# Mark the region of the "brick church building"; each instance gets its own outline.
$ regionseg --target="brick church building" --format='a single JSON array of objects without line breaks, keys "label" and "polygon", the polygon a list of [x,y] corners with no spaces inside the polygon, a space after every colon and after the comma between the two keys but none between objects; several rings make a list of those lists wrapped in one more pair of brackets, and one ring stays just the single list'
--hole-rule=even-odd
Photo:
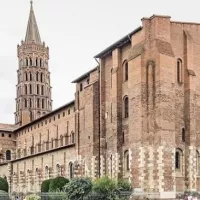
[{"label": "brick church building", "polygon": [[17,76],[18,76],[15,119],[15,125],[0,124],[0,176],[6,178],[10,186],[10,192],[25,192],[40,191],[40,186],[43,180],[58,176],[64,176],[70,179],[74,177],[91,177],[95,179],[106,175],[112,178],[126,179],[131,182],[135,192],[144,194],[153,193],[160,198],[174,198],[177,192],[192,191],[200,191],[200,77],[200,24],[194,23],[171,21],[170,16],[155,16],[142,19],[142,26],[137,28],[95,56],[98,65],[72,82],[76,85],[75,97],[73,101],[69,102],[57,109],[52,111],[52,103],[49,66],[48,67],[49,49],[41,39],[35,17],[32,2],[25,40],[17,47],[18,65]]}]

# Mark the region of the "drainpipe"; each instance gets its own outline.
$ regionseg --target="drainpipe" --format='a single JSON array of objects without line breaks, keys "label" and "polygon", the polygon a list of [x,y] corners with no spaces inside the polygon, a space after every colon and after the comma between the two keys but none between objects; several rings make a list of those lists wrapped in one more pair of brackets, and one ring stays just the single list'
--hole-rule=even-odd
[{"label": "drainpipe", "polygon": [[100,124],[100,116],[101,118],[100,113],[100,108],[101,100],[100,96],[101,98],[100,92],[101,94],[100,85],[100,63],[97,59],[96,57],[95,59],[98,64],[97,71],[98,69],[98,80],[99,78],[98,82],[99,96],[99,107],[98,111],[99,119],[98,118],[99,122],[98,121],[99,125],[99,129],[98,133],[99,137],[99,142],[98,146],[99,150],[98,154],[99,160],[98,165],[99,163],[98,170],[99,170],[98,175],[100,179],[101,175],[101,169],[100,171],[101,163],[101,154],[100,149],[101,145],[100,141],[101,137]]}]

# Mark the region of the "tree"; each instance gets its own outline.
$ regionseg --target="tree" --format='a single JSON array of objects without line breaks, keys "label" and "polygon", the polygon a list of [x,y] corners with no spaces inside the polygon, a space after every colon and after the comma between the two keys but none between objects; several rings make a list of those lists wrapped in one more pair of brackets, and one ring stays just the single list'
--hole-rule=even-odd
[{"label": "tree", "polygon": [[8,187],[9,189],[8,183],[4,178],[0,177],[0,190],[7,192],[8,192]]}]

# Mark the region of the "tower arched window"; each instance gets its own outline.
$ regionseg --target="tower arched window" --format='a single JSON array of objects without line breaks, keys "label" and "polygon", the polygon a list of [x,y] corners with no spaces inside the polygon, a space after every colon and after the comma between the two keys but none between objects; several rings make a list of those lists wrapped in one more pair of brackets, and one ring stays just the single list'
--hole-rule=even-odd
[{"label": "tower arched window", "polygon": [[38,66],[38,58],[36,58],[36,66]]},{"label": "tower arched window", "polygon": [[182,156],[183,158],[183,153],[181,149],[176,149],[175,158],[175,169],[179,171],[183,170],[182,169],[182,158],[183,160]]},{"label": "tower arched window", "polygon": [[178,83],[182,83],[182,70],[183,72],[182,65],[182,61],[183,60],[179,59],[177,61],[177,81]]},{"label": "tower arched window", "polygon": [[29,88],[29,93],[32,94],[32,85],[30,83]]},{"label": "tower arched window", "polygon": [[30,98],[29,101],[30,108],[32,108],[32,100]]},{"label": "tower arched window", "polygon": [[71,180],[74,176],[74,170],[73,163],[71,161],[69,164],[69,177]]},{"label": "tower arched window", "polygon": [[8,150],[6,152],[6,158],[7,162],[9,160],[11,160],[11,152],[12,151]]},{"label": "tower arched window", "polygon": [[40,99],[38,97],[37,102],[37,108],[40,108]]},{"label": "tower arched window", "polygon": [[124,118],[128,118],[129,116],[129,101],[128,96],[125,96],[124,99]]},{"label": "tower arched window", "polygon": [[28,75],[25,71],[25,81],[28,81]]},{"label": "tower arched window", "polygon": [[42,84],[41,89],[41,95],[44,95],[44,86]]},{"label": "tower arched window", "polygon": [[45,101],[46,100],[42,99],[42,109],[44,109],[45,105]]},{"label": "tower arched window", "polygon": [[39,75],[37,71],[36,76],[36,81],[39,81]]},{"label": "tower arched window", "polygon": [[27,108],[27,99],[24,99],[24,107]]},{"label": "tower arched window", "polygon": [[44,82],[44,77],[42,72],[41,75],[41,82]]},{"label": "tower arched window", "polygon": [[28,58],[26,58],[26,66],[28,66]]},{"label": "tower arched window", "polygon": [[29,76],[31,82],[32,80],[32,73],[30,71]]},{"label": "tower arched window", "polygon": [[39,85],[38,84],[36,89],[37,91],[36,92],[39,96]]},{"label": "tower arched window", "polygon": [[27,95],[27,85],[23,86],[25,87],[25,95]]},{"label": "tower arched window", "polygon": [[128,72],[129,74],[128,70],[129,66],[128,67],[128,63],[129,62],[125,61],[123,67],[124,81],[127,81],[128,79]]},{"label": "tower arched window", "polygon": [[30,66],[32,66],[32,60],[33,59],[29,58]]},{"label": "tower arched window", "polygon": [[40,67],[42,67],[42,59],[40,59]]},{"label": "tower arched window", "polygon": [[185,128],[182,128],[182,142],[185,142]]}]

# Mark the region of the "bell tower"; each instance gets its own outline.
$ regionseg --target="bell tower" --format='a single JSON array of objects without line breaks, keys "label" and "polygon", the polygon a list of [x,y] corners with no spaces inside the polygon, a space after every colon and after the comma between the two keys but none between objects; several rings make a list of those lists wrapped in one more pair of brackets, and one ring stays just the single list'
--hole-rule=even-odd
[{"label": "bell tower", "polygon": [[17,91],[16,106],[15,119],[15,123],[19,125],[24,125],[52,111],[51,89],[50,82],[50,74],[48,65],[49,55],[49,48],[45,46],[44,41],[42,44],[41,40],[33,8],[33,4],[31,0],[31,5],[25,40],[20,43],[22,44],[17,46],[17,53],[18,57],[19,65],[17,72],[18,78],[18,82],[16,87]]}]

